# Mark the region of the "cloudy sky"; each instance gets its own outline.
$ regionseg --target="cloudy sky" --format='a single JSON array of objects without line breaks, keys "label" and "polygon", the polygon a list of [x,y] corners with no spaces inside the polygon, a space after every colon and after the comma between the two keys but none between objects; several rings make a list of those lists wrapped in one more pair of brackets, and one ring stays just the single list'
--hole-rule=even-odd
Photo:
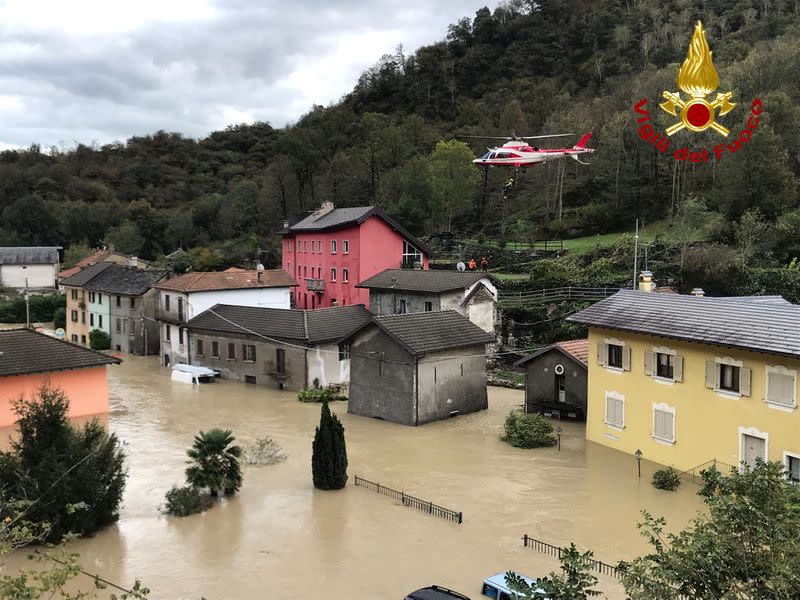
[{"label": "cloudy sky", "polygon": [[360,73],[400,43],[408,51],[445,37],[447,25],[489,3],[485,0],[314,0],[282,2],[267,0],[0,0],[0,149],[38,143],[44,146],[114,141],[163,129],[198,137],[233,123],[267,120],[277,127],[294,121],[314,104],[331,104],[352,88]]}]

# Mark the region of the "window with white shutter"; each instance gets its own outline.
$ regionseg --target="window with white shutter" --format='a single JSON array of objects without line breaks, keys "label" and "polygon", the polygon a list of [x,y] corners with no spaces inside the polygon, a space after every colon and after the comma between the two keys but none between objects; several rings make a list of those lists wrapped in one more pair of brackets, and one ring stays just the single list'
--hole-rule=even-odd
[{"label": "window with white shutter", "polygon": [[621,395],[615,392],[606,392],[605,401],[605,423],[613,427],[620,428],[624,428],[624,396]]},{"label": "window with white shutter", "polygon": [[674,443],[675,439],[675,410],[667,405],[661,404],[653,406],[653,437],[664,442]]},{"label": "window with white shutter", "polygon": [[783,407],[795,408],[796,400],[796,371],[791,371],[782,367],[767,367],[766,402]]}]

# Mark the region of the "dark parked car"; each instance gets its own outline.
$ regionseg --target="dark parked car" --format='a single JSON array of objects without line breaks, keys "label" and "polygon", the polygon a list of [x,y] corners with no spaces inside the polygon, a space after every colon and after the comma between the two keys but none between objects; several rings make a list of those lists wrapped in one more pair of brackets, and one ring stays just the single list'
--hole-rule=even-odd
[{"label": "dark parked car", "polygon": [[405,600],[470,600],[467,596],[446,588],[437,585],[433,585],[428,587],[420,589],[411,593],[405,597]]}]

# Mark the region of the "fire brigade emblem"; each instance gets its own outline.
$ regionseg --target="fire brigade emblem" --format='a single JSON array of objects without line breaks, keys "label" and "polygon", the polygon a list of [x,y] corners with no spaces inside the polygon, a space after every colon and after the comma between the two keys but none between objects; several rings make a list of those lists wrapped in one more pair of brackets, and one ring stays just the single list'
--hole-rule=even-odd
[{"label": "fire brigade emblem", "polygon": [[664,91],[662,95],[665,101],[659,106],[669,114],[679,117],[680,121],[668,127],[665,132],[670,136],[685,128],[698,133],[710,128],[725,137],[729,135],[729,130],[716,121],[716,112],[719,108],[719,116],[723,116],[732,110],[736,105],[730,101],[733,92],[718,93],[713,101],[709,102],[706,97],[718,88],[718,75],[712,61],[712,56],[702,24],[699,20],[695,26],[686,58],[678,72],[677,85],[690,98],[683,100],[679,93]]}]

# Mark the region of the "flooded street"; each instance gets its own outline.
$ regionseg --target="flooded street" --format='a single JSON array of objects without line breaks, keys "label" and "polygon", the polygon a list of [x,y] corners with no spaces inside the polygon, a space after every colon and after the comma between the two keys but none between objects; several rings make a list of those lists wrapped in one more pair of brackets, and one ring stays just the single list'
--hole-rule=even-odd
[{"label": "flooded street", "polygon": [[[645,462],[641,481],[633,458],[583,440],[583,426],[563,422],[562,452],[555,449],[515,450],[498,439],[508,409],[522,403],[523,391],[489,388],[489,410],[415,428],[346,414],[346,403],[331,405],[346,429],[350,479],[344,491],[326,492],[313,490],[310,467],[311,445],[320,405],[297,402],[296,394],[223,381],[198,387],[170,381],[168,370],[159,367],[157,358],[127,357],[121,366],[108,368],[111,403],[108,425],[127,445],[129,475],[121,518],[117,524],[73,546],[86,570],[128,586],[138,577],[152,592],[152,598],[277,598],[401,600],[407,592],[436,582],[478,599],[483,578],[511,568],[534,578],[559,567],[556,560],[521,546],[523,533],[559,546],[574,541],[580,549],[594,549],[595,557],[613,564],[647,550],[635,526],[642,508],[666,516],[672,527],[684,526],[701,506],[694,486],[685,482],[676,494],[655,490],[648,481],[655,466]],[[198,429],[231,428],[240,444],[267,435],[279,442],[288,458],[278,465],[245,469],[242,493],[205,513],[186,518],[165,517],[156,510],[171,485],[184,483],[185,453]],[[352,485],[354,474],[464,513],[464,524],[457,525],[405,507],[391,499]],[[601,587],[611,599],[624,597],[614,580],[601,576]],[[11,569],[28,561],[14,555],[5,565]],[[81,582],[86,590],[91,582],[85,577]]]}]

